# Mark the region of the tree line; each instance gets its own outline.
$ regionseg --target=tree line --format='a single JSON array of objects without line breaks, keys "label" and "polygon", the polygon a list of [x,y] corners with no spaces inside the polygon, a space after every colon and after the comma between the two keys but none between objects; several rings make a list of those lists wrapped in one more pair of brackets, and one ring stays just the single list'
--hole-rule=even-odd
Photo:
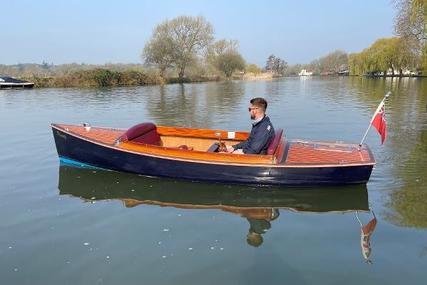
[{"label": "tree line", "polygon": [[354,53],[349,55],[349,66],[351,74],[358,75],[402,75],[404,71],[408,72],[411,71],[416,74],[427,71],[427,48],[426,44],[427,36],[427,0],[395,0],[394,3],[397,10],[397,14],[395,20],[395,29],[396,37],[379,39],[370,46],[359,53]]},{"label": "tree line", "polygon": [[242,74],[250,73],[256,76],[260,73],[267,72],[275,76],[283,76],[287,67],[286,61],[273,55],[269,56],[265,68],[260,67],[255,64],[247,63],[239,51],[239,44],[237,40],[221,39],[215,39],[213,26],[203,17],[180,16],[170,20],[166,20],[154,27],[151,36],[144,46],[141,56],[144,64],[107,64],[103,65],[79,64],[70,64],[56,65],[45,62],[38,64],[0,65],[0,75],[7,75],[33,81],[36,87],[95,87],[155,84],[181,82],[196,82],[218,80],[235,76],[243,78]]},{"label": "tree line", "polygon": [[[162,78],[166,78],[177,74],[179,81],[183,81],[189,68],[196,69],[198,72],[207,76],[220,75],[229,78],[237,71],[244,72],[251,72],[257,74],[263,71],[261,68],[254,64],[247,64],[243,57],[239,52],[239,44],[237,40],[215,39],[213,26],[203,17],[180,16],[170,20],[166,20],[159,24],[155,27],[149,40],[145,45],[142,54],[142,58],[146,66],[157,68]],[[287,67],[287,63],[282,59],[272,55],[268,58],[265,70],[276,75],[283,75]]]}]

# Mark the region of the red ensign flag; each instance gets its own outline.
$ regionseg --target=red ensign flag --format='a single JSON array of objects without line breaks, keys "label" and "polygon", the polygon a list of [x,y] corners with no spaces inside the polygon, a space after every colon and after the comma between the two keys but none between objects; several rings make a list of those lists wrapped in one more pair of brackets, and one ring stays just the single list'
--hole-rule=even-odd
[{"label": "red ensign flag", "polygon": [[385,110],[385,104],[383,101],[378,108],[375,114],[371,123],[377,130],[381,136],[381,144],[383,144],[386,138],[386,129]]}]

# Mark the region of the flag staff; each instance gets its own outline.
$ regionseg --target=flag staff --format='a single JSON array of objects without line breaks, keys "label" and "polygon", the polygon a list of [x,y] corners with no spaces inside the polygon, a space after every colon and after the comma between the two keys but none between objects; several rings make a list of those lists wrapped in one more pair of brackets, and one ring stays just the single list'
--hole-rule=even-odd
[{"label": "flag staff", "polygon": [[390,91],[388,92],[387,92],[379,105],[371,119],[370,123],[359,145],[359,147],[361,147],[372,125],[372,123],[376,115],[379,111],[387,98],[391,95],[391,91]]}]

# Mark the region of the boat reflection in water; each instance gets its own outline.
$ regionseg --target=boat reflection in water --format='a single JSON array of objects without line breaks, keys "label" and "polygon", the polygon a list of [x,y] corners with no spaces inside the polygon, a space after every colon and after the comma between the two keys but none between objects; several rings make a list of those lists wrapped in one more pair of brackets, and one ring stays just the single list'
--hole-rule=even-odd
[{"label": "boat reflection in water", "polygon": [[61,165],[59,169],[59,190],[61,195],[70,195],[81,198],[85,201],[119,199],[128,208],[143,204],[189,209],[216,209],[239,215],[249,221],[249,230],[247,236],[247,243],[253,246],[260,246],[263,241],[263,234],[269,230],[273,221],[278,218],[280,209],[302,212],[340,212],[369,211],[367,189],[365,185],[346,186],[338,191],[336,187],[324,188],[297,188],[269,187],[261,188],[245,186],[181,181],[146,177],[133,174],[108,171],[96,169],[79,168],[66,165]]}]

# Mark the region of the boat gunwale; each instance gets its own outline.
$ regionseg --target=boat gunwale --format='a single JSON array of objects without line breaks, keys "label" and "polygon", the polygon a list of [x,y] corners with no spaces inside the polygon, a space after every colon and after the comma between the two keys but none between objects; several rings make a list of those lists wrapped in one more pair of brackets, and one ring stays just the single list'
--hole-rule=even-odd
[{"label": "boat gunwale", "polygon": [[[153,154],[135,151],[129,149],[121,148],[117,146],[101,142],[78,134],[66,129],[66,126],[81,127],[77,125],[69,125],[52,123],[51,127],[57,130],[91,143],[119,151],[143,156],[156,157],[154,158],[173,160],[195,163],[224,165],[231,166],[256,167],[283,168],[318,168],[341,167],[373,166],[376,164],[376,163],[369,147],[365,144],[362,146],[368,151],[370,158],[370,162],[361,163],[319,164],[318,163],[312,164],[302,164],[304,163],[296,164],[286,163],[286,157],[283,157],[283,162],[278,164],[274,164],[274,155],[265,155],[268,156],[272,156],[272,164],[262,163],[243,163],[223,161],[216,161],[196,159],[176,157],[165,155]],[[127,129],[100,127],[92,126],[92,128],[97,128],[106,130],[125,131]],[[150,148],[159,149],[159,148],[170,149],[170,148],[155,145],[141,144]],[[222,153],[219,155],[234,156],[237,154]],[[244,154],[247,156],[259,157],[261,155],[249,154]],[[285,147],[292,141],[285,140]],[[190,152],[189,150],[178,150],[184,153],[186,152]],[[192,150],[191,152],[195,152],[205,153],[205,152]],[[184,128],[188,130],[192,128]],[[356,145],[354,144],[346,144],[349,145]],[[198,128],[193,130],[199,130]]]}]

